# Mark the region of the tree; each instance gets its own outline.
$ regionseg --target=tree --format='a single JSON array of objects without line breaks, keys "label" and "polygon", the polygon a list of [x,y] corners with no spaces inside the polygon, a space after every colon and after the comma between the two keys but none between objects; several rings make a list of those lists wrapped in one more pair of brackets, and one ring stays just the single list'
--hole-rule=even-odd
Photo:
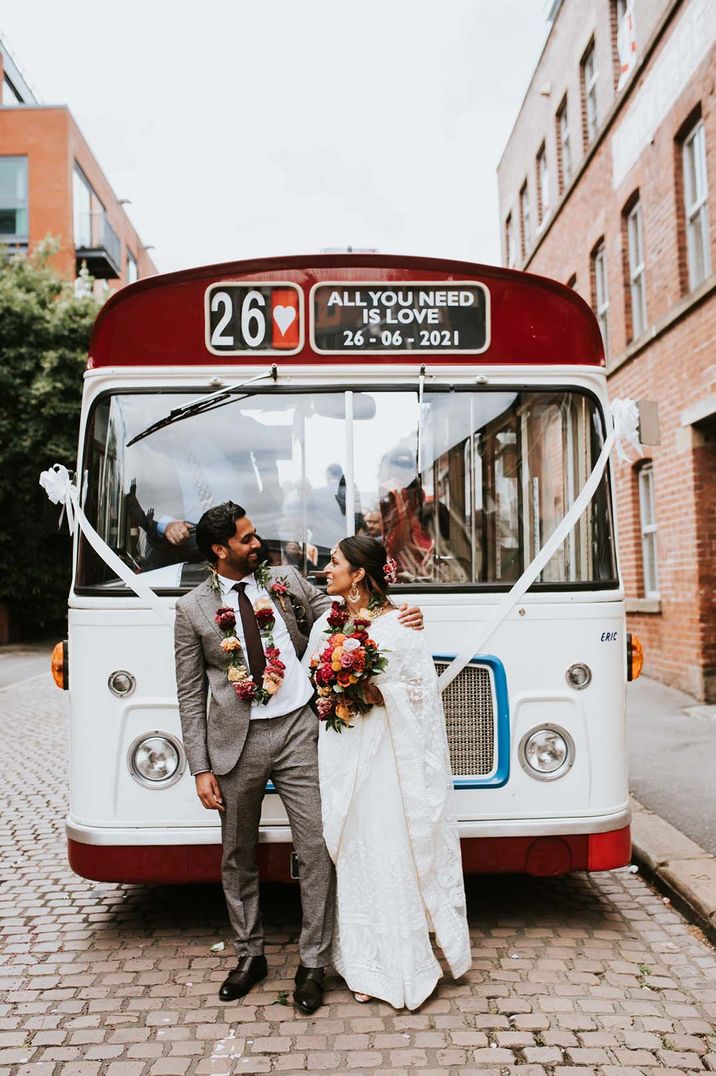
[{"label": "tree", "polygon": [[83,376],[91,329],[100,305],[91,295],[75,295],[72,283],[63,279],[48,263],[57,246],[53,240],[47,240],[31,256],[0,257],[0,603],[5,603],[15,635],[26,638],[64,629],[71,570],[71,544],[66,523],[58,530],[59,508],[49,502],[38,482],[40,472],[58,461],[73,471],[76,459]]}]

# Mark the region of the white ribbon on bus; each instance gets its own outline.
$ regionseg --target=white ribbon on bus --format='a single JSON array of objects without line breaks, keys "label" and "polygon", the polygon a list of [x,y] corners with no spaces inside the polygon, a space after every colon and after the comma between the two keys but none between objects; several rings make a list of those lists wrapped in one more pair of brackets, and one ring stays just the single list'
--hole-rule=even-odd
[{"label": "white ribbon on bus", "polygon": [[[635,401],[617,399],[611,405],[611,426],[593,470],[577,498],[554,532],[511,589],[439,677],[440,690],[444,691],[470,660],[482,652],[483,647],[538,576],[574,527],[591,500],[603,475],[611,449],[616,445],[620,459],[626,459],[622,444],[630,444],[641,454],[638,436],[639,413]],[[126,585],[169,626],[174,625],[172,612],[142,578],[141,574],[135,574],[106,543],[89,522],[81,506],[78,488],[73,482],[66,467],[57,463],[40,475],[39,481],[51,502],[62,505],[67,514],[69,529],[73,536],[76,522],[93,549]]]},{"label": "white ribbon on bus", "polygon": [[480,623],[474,635],[468,637],[468,642],[439,676],[439,688],[442,693],[469,662],[483,651],[484,646],[539,575],[555,552],[559,549],[591,501],[605,470],[611,449],[616,444],[619,458],[623,460],[627,458],[622,445],[629,444],[642,454],[638,436],[639,413],[637,405],[633,400],[616,399],[611,405],[611,426],[599,456],[591,473],[577,498],[550,537],[513,586],[484,622]]},{"label": "white ribbon on bus", "polygon": [[79,524],[81,530],[94,550],[125,584],[153,610],[165,624],[171,627],[174,621],[172,610],[162,602],[141,576],[133,572],[104,541],[90,523],[81,507],[78,490],[72,481],[67,468],[59,463],[40,474],[39,483],[45,490],[51,503],[62,504],[67,516],[70,534],[74,535],[75,523]]}]

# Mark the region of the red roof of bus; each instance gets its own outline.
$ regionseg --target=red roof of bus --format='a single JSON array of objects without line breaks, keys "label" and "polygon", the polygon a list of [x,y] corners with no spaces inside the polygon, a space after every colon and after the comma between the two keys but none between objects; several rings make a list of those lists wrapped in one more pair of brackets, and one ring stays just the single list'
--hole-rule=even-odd
[{"label": "red roof of bus", "polygon": [[146,278],[113,294],[98,315],[90,343],[88,367],[123,366],[201,366],[266,364],[266,355],[259,352],[238,356],[216,355],[207,349],[205,337],[205,292],[216,281],[292,281],[304,291],[304,309],[308,312],[310,287],[323,281],[392,283],[481,281],[490,294],[490,345],[480,354],[452,354],[424,351],[400,351],[375,355],[326,355],[313,352],[306,332],[306,343],[300,353],[271,358],[279,364],[407,363],[491,365],[515,363],[545,365],[580,364],[605,365],[599,326],[590,308],[575,291],[555,281],[507,269],[458,261],[368,254],[346,253],[242,261],[204,267]]}]

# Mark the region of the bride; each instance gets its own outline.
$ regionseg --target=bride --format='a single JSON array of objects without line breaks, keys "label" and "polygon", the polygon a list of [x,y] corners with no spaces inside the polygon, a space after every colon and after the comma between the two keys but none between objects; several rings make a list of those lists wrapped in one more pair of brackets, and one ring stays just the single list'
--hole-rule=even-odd
[{"label": "bride", "polygon": [[[366,690],[373,707],[365,716],[357,715],[341,734],[321,723],[318,750],[324,837],[338,876],[332,963],[360,1002],[379,997],[396,1008],[416,1009],[431,994],[442,974],[428,934],[433,931],[455,979],[470,968],[471,957],[458,833],[450,811],[452,783],[443,711],[431,655],[422,634],[402,627],[387,593],[385,546],[371,538],[351,536],[337,543],[327,567],[328,594],[341,598],[350,613],[370,609],[370,636],[388,659],[386,670],[375,677]],[[326,640],[328,612],[314,624],[304,660],[307,665]]]}]

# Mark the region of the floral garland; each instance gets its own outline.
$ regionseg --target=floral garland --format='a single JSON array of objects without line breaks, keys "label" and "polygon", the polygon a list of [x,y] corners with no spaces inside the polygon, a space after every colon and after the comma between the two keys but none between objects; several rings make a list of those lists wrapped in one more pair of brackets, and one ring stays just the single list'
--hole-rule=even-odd
[{"label": "floral garland", "polygon": [[[257,685],[241,658],[242,648],[241,643],[235,632],[236,624],[236,613],[231,607],[223,606],[216,611],[215,620],[224,635],[221,644],[222,650],[229,655],[227,678],[240,699],[266,705],[279,689],[284,679],[285,665],[280,659],[280,651],[274,641],[275,614],[271,602],[266,598],[260,598],[252,605],[264,646],[266,664],[262,677],[262,686]],[[284,612],[288,585],[282,576],[273,581],[268,588],[270,592],[280,603]],[[265,590],[269,580],[267,563],[263,562],[254,573],[257,584]]]}]

